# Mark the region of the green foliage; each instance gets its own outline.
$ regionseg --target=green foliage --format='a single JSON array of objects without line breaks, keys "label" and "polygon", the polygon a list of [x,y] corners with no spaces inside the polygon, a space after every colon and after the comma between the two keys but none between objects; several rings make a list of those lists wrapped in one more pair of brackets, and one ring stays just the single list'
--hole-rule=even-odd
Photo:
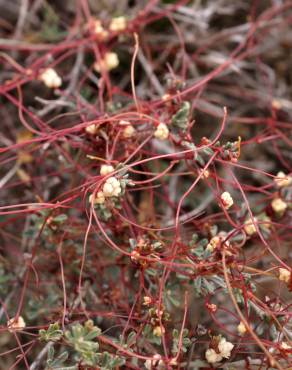
[{"label": "green foliage", "polygon": [[186,130],[188,122],[188,118],[190,113],[191,104],[187,101],[183,101],[178,111],[172,116],[171,120],[171,124],[175,127],[184,132]]},{"label": "green foliage", "polygon": [[122,358],[118,356],[114,356],[108,353],[109,352],[104,352],[99,355],[99,365],[101,370],[111,370],[116,369],[116,368],[125,364],[125,359]]},{"label": "green foliage", "polygon": [[43,329],[39,330],[39,334],[40,338],[38,338],[42,341],[46,341],[47,342],[52,341],[56,341],[60,340],[63,335],[62,329],[61,331],[58,323],[52,323],[54,324],[50,324],[47,330]]},{"label": "green foliage", "polygon": [[68,356],[69,356],[67,351],[65,351],[60,354],[55,358],[55,351],[53,345],[51,345],[48,350],[48,353],[45,370],[77,370],[77,366],[76,365],[72,366],[66,366],[65,368],[64,364],[68,358]]},{"label": "green foliage", "polygon": [[201,276],[198,276],[194,281],[194,290],[196,295],[199,296],[205,296],[209,294],[213,295],[215,291],[215,284],[212,282]]},{"label": "green foliage", "polygon": [[98,354],[97,352],[99,348],[99,344],[94,340],[101,334],[101,330],[96,325],[95,327],[90,319],[82,326],[81,324],[77,323],[71,326],[71,330],[65,331],[65,337],[69,345],[71,345],[78,354],[83,363],[90,366],[96,366],[98,362]]},{"label": "green foliage", "polygon": [[[174,329],[172,333],[173,341],[172,345],[172,349],[171,351],[173,355],[176,355],[178,353],[179,347],[178,349],[179,343],[180,334],[177,329]],[[191,344],[191,341],[188,337],[189,332],[187,328],[183,329],[182,336],[181,351],[184,353],[188,352],[187,351],[188,346]]]},{"label": "green foliage", "polygon": [[43,3],[42,11],[43,17],[44,19],[42,23],[42,27],[39,35],[42,41],[55,42],[62,39],[65,35],[66,37],[66,32],[62,31],[59,26],[60,22],[59,16],[55,11],[53,7],[47,2]]}]

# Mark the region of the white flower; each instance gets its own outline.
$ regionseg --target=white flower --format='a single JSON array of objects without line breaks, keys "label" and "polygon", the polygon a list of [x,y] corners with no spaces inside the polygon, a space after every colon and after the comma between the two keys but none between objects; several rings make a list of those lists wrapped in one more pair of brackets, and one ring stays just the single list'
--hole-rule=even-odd
[{"label": "white flower", "polygon": [[291,276],[291,272],[288,270],[284,268],[280,268],[279,271],[279,280],[282,281],[283,281],[287,283],[290,281]]},{"label": "white flower", "polygon": [[[250,236],[256,233],[256,228],[251,218],[247,219],[244,223],[244,230],[246,233],[246,234]],[[258,221],[256,220],[258,219],[254,218],[254,222]]]},{"label": "white flower", "polygon": [[96,62],[94,65],[94,69],[98,72],[102,72],[100,71],[105,70],[109,71],[115,68],[119,65],[119,61],[118,56],[116,53],[112,52],[107,52],[101,60]]},{"label": "white flower", "polygon": [[130,124],[131,125],[127,125],[124,129],[123,131],[123,135],[125,138],[129,138],[132,137],[135,133],[136,131],[134,127]]},{"label": "white flower", "polygon": [[110,165],[102,165],[100,171],[100,175],[104,176],[109,174],[113,172],[114,171],[114,167]]},{"label": "white flower", "polygon": [[103,204],[105,201],[105,197],[102,191],[99,191],[96,195],[94,199],[93,198],[93,194],[91,194],[89,198],[89,202],[91,203],[93,202],[95,204]]},{"label": "white flower", "polygon": [[130,121],[124,120],[120,120],[119,123],[119,125],[124,126],[130,125],[131,124]]},{"label": "white flower", "polygon": [[62,80],[61,78],[53,68],[47,68],[40,74],[39,78],[47,87],[52,88],[57,88],[61,86],[62,84]]},{"label": "white flower", "polygon": [[243,322],[240,322],[238,326],[237,325],[237,330],[240,335],[241,335],[245,334],[247,330]]},{"label": "white flower", "polygon": [[92,124],[88,126],[85,129],[85,131],[89,134],[93,135],[97,133],[98,129],[98,126],[94,124]]},{"label": "white flower", "polygon": [[199,174],[202,174],[202,178],[207,179],[210,175],[210,171],[206,169],[206,170],[201,169],[200,171],[199,169]]},{"label": "white flower", "polygon": [[206,247],[206,250],[210,252],[213,252],[220,244],[220,237],[218,236],[214,236],[210,241]]},{"label": "white flower", "polygon": [[220,354],[216,353],[217,352],[213,349],[207,349],[205,355],[207,362],[211,363],[215,363],[220,361],[222,360],[222,356]]},{"label": "white flower", "polygon": [[233,205],[234,201],[233,203],[233,198],[231,196],[229,192],[223,192],[221,195],[221,200],[223,205],[225,209],[228,209]]},{"label": "white flower", "polygon": [[114,176],[109,178],[108,178],[103,186],[103,193],[105,197],[116,197],[120,195],[122,190],[121,187],[120,181],[115,177]]},{"label": "white flower", "polygon": [[290,344],[286,342],[282,342],[280,345],[280,348],[286,350],[290,350],[292,348]]},{"label": "white flower", "polygon": [[223,358],[229,358],[231,354],[231,352],[234,346],[231,342],[225,341],[227,340],[223,337],[219,342],[218,347],[220,354]]},{"label": "white flower", "polygon": [[283,172],[281,171],[277,173],[277,178],[274,179],[274,181],[279,188],[285,187],[289,186],[292,182],[292,177],[288,175],[287,175]]},{"label": "white flower", "polygon": [[285,211],[287,208],[287,203],[285,202],[280,198],[276,198],[271,202],[271,206],[275,213],[282,215]]},{"label": "white flower", "polygon": [[162,96],[162,100],[165,101],[169,100],[171,97],[171,95],[167,93]]},{"label": "white flower", "polygon": [[164,140],[168,138],[169,134],[169,130],[166,124],[162,123],[160,123],[156,129],[154,133],[154,135],[157,139]]},{"label": "white flower", "polygon": [[103,39],[105,39],[108,35],[108,31],[107,31],[103,28],[102,23],[98,20],[94,20],[93,23],[93,32],[99,37]]},{"label": "white flower", "polygon": [[127,21],[125,17],[124,16],[120,16],[118,17],[112,18],[111,23],[110,21],[109,29],[114,32],[117,32],[125,30],[127,26]]},{"label": "white flower", "polygon": [[11,319],[7,321],[8,330],[11,332],[21,330],[24,328],[25,328],[26,324],[24,320],[21,316],[18,316],[18,318],[11,318]]},{"label": "white flower", "polygon": [[151,297],[147,296],[144,296],[143,299],[143,305],[148,306],[150,305],[152,301]]}]

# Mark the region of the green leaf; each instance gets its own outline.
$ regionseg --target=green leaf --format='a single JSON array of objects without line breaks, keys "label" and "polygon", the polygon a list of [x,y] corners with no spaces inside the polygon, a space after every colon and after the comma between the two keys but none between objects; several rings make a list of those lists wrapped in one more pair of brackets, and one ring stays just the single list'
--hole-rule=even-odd
[{"label": "green leaf", "polygon": [[188,117],[190,113],[191,104],[187,101],[183,101],[178,111],[172,116],[171,120],[171,124],[184,132],[186,130],[188,122]]},{"label": "green leaf", "polygon": [[40,338],[38,338],[42,341],[46,341],[47,342],[52,341],[56,341],[60,340],[63,334],[62,330],[60,330],[58,322],[53,324],[50,324],[48,329],[46,330],[43,329],[39,330],[39,334]]}]

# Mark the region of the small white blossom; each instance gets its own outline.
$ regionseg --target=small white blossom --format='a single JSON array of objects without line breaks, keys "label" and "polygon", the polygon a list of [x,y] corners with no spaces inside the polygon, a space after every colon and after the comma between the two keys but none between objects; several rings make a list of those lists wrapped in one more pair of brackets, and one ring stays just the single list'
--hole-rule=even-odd
[{"label": "small white blossom", "polygon": [[280,268],[279,271],[279,280],[282,281],[283,281],[287,283],[289,282],[291,277],[291,273],[288,269],[282,268]]},{"label": "small white blossom", "polygon": [[136,132],[135,128],[130,124],[131,125],[127,125],[124,129],[123,131],[123,135],[125,138],[129,138],[133,136]]},{"label": "small white blossom", "polygon": [[102,165],[100,171],[100,175],[104,176],[109,174],[113,172],[114,171],[114,167],[110,165]]},{"label": "small white blossom", "polygon": [[102,191],[100,191],[96,194],[95,198],[93,198],[93,194],[91,194],[89,198],[89,202],[91,203],[93,202],[95,204],[103,204],[105,201],[105,197]]},{"label": "small white blossom", "polygon": [[121,193],[122,191],[120,182],[115,176],[108,178],[103,186],[103,193],[105,197],[118,197]]},{"label": "small white blossom", "polygon": [[112,52],[107,52],[101,60],[96,62],[94,65],[94,69],[98,72],[100,72],[103,70],[109,71],[116,68],[119,64],[119,61],[118,56],[116,53]]},{"label": "small white blossom", "polygon": [[223,192],[221,195],[221,200],[223,205],[225,209],[228,209],[234,204],[233,199],[230,194],[229,192]]},{"label": "small white blossom", "polygon": [[85,129],[86,133],[93,135],[97,133],[98,129],[98,125],[92,124],[88,126]]},{"label": "small white blossom", "polygon": [[147,296],[144,296],[143,299],[143,305],[148,306],[152,303],[152,301],[151,297]]},{"label": "small white blossom", "polygon": [[237,325],[237,330],[240,335],[244,335],[245,334],[247,330],[243,322],[240,322],[238,326]]},{"label": "small white blossom", "polygon": [[99,21],[101,20],[94,20],[93,23],[93,31],[98,37],[103,39],[107,38],[108,34],[108,30],[107,32],[103,27],[101,22]]},{"label": "small white blossom", "polygon": [[40,74],[39,78],[47,87],[52,88],[57,88],[61,86],[62,84],[62,80],[61,78],[53,68],[47,68]]},{"label": "small white blossom", "polygon": [[277,178],[274,179],[275,182],[278,187],[280,188],[289,186],[292,182],[292,177],[288,175],[287,175],[283,172],[281,171],[277,173]]},{"label": "small white blossom", "polygon": [[201,169],[200,171],[199,169],[199,174],[202,174],[202,178],[206,179],[209,178],[210,174],[210,172],[207,168],[206,170]]},{"label": "small white blossom", "polygon": [[212,363],[220,362],[222,360],[222,356],[215,351],[215,350],[211,348],[212,349],[207,349],[205,355],[207,362]]},{"label": "small white blossom", "polygon": [[213,252],[220,244],[220,237],[218,236],[214,236],[210,241],[206,247],[206,250],[210,252]]},{"label": "small white blossom", "polygon": [[227,340],[223,337],[219,342],[218,347],[220,354],[223,358],[229,358],[231,354],[231,352],[234,347],[234,346],[231,342],[225,341]]},{"label": "small white blossom", "polygon": [[284,350],[291,350],[292,348],[290,344],[286,342],[282,342],[280,345],[280,348]]},{"label": "small white blossom", "polygon": [[112,32],[119,32],[125,30],[127,26],[127,21],[125,17],[124,16],[121,16],[113,18],[112,19],[110,23],[109,28]]},{"label": "small white blossom", "polygon": [[21,316],[18,316],[18,318],[11,318],[11,319],[7,321],[8,330],[11,332],[21,330],[24,328],[25,328],[26,324],[24,320]]},{"label": "small white blossom", "polygon": [[160,123],[156,129],[154,133],[154,136],[158,139],[162,140],[166,140],[168,138],[169,134],[169,130],[166,124],[162,123]]},{"label": "small white blossom", "polygon": [[169,100],[171,97],[171,95],[167,93],[162,96],[162,100],[165,101]]},{"label": "small white blossom", "polygon": [[287,203],[280,198],[276,198],[271,202],[271,206],[275,213],[278,213],[276,214],[281,215],[286,211],[287,207]]},{"label": "small white blossom", "polygon": [[[244,223],[244,230],[246,233],[246,234],[250,236],[256,233],[256,228],[251,218],[247,219]],[[258,221],[256,220],[258,219],[254,218],[254,222]]]},{"label": "small white blossom", "polygon": [[119,123],[119,125],[124,126],[130,125],[131,124],[130,121],[124,120],[120,120]]}]

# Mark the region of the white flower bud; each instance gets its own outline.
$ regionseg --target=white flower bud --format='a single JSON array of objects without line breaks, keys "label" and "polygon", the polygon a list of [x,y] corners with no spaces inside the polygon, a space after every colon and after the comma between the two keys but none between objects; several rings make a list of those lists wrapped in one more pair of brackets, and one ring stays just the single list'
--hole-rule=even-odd
[{"label": "white flower bud", "polygon": [[152,301],[151,297],[147,296],[144,296],[143,299],[143,305],[148,306],[152,303]]},{"label": "white flower bud", "polygon": [[127,21],[125,17],[124,16],[121,16],[113,18],[112,19],[110,23],[109,28],[112,32],[119,32],[125,30],[127,26]]},{"label": "white flower bud", "polygon": [[121,190],[122,191],[120,182],[115,176],[108,178],[103,186],[103,193],[105,197],[117,197],[121,194]]},{"label": "white flower bud", "polygon": [[154,133],[154,135],[157,139],[162,140],[166,140],[168,138],[169,134],[169,130],[166,124],[162,123],[160,123],[156,129]]},{"label": "white flower bud", "polygon": [[202,174],[202,178],[206,179],[209,178],[210,174],[210,171],[206,169],[206,170],[201,169],[200,171],[199,169],[199,174]]},{"label": "white flower bud", "polygon": [[93,124],[88,126],[85,129],[86,133],[93,135],[97,133],[98,129],[98,125]]},{"label": "white flower bud", "polygon": [[47,87],[52,88],[57,88],[61,86],[62,84],[62,80],[61,78],[53,68],[47,68],[40,74],[39,78]]},{"label": "white flower bud", "polygon": [[228,209],[233,205],[234,201],[233,203],[233,198],[231,196],[229,192],[225,192],[221,194],[221,200],[223,205],[225,209]]},{"label": "white flower bud", "polygon": [[282,268],[280,268],[279,271],[279,280],[282,281],[283,281],[287,283],[289,282],[291,277],[291,273],[288,269]]},{"label": "white flower bud", "polygon": [[292,177],[288,175],[287,175],[283,172],[281,171],[277,173],[277,178],[274,179],[274,181],[279,188],[285,187],[289,186],[292,182]]},{"label": "white flower bud", "polygon": [[[244,230],[246,233],[246,234],[250,236],[256,233],[256,228],[251,218],[247,219],[244,223]],[[257,221],[255,217],[254,220],[255,223]]]},{"label": "white flower bud", "polygon": [[131,125],[126,126],[123,131],[123,136],[126,138],[131,138],[136,132],[135,128],[130,124]]},{"label": "white flower bud", "polygon": [[162,98],[163,101],[166,101],[171,98],[171,95],[167,93],[163,95]]},{"label": "white flower bud", "polygon": [[279,216],[283,215],[287,208],[287,203],[285,202],[280,198],[276,198],[271,202],[271,206],[274,212],[278,214]]},{"label": "white flower bud", "polygon": [[216,353],[216,351],[215,350],[211,348],[212,349],[207,349],[205,353],[205,355],[207,362],[212,363],[220,362],[222,360],[222,356],[220,354]]},{"label": "white flower bud", "polygon": [[99,20],[94,20],[93,23],[93,31],[98,37],[103,39],[107,38],[108,34],[108,30],[107,32],[103,27],[102,24]]},{"label": "white flower bud", "polygon": [[89,202],[91,203],[93,202],[95,204],[103,204],[105,201],[105,197],[102,191],[99,191],[96,195],[94,199],[93,200],[93,195],[92,193],[89,197]]},{"label": "white flower bud", "polygon": [[218,236],[214,236],[210,241],[206,247],[206,250],[210,252],[213,252],[220,244],[220,237]]},{"label": "white flower bud", "polygon": [[284,350],[288,350],[287,351],[291,350],[291,348],[292,348],[290,344],[286,342],[282,342],[280,345],[280,348]]},{"label": "white flower bud", "polygon": [[104,176],[109,174],[113,172],[114,171],[114,167],[110,165],[102,165],[100,169],[100,175]]},{"label": "white flower bud", "polygon": [[247,330],[243,322],[240,322],[238,326],[237,325],[237,330],[240,335],[244,335],[245,334]]},{"label": "white flower bud", "polygon": [[115,68],[119,65],[119,61],[118,56],[116,53],[112,52],[107,52],[101,60],[96,62],[94,65],[94,69],[98,72],[100,72],[103,70],[109,71]]},{"label": "white flower bud", "polygon": [[18,318],[12,318],[9,320],[7,322],[8,329],[10,332],[22,330],[24,327],[25,329],[26,324],[24,320],[21,316],[18,316]]}]

